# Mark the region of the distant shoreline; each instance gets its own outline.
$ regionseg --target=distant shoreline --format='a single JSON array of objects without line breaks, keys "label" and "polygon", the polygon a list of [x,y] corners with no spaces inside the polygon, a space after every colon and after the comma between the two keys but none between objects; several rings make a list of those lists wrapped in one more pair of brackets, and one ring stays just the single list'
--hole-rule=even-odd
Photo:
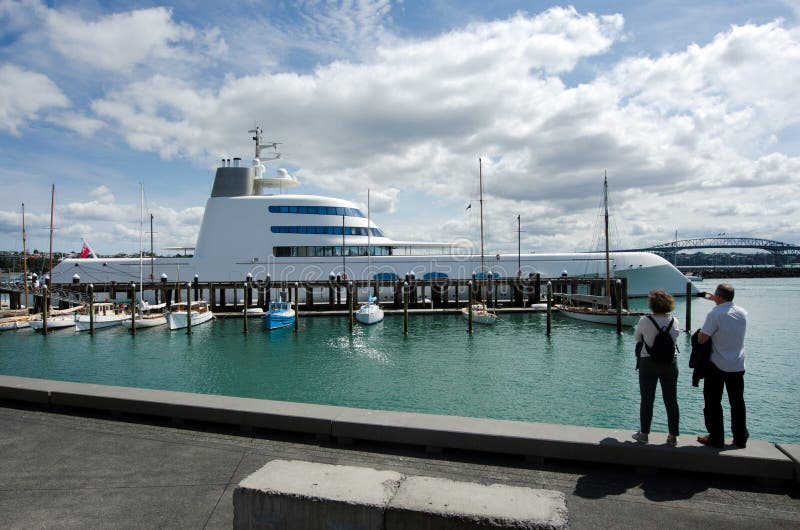
[{"label": "distant shoreline", "polygon": [[800,268],[796,267],[785,268],[765,267],[738,267],[734,268],[716,267],[712,268],[696,267],[679,267],[683,273],[694,272],[701,274],[704,279],[735,278],[789,278],[800,277]]}]

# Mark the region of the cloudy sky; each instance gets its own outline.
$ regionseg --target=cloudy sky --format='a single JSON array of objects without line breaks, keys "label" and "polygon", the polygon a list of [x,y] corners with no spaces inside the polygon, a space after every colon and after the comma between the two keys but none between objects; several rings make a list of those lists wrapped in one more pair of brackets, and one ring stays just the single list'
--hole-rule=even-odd
[{"label": "cloudy sky", "polygon": [[570,5],[534,1],[430,0],[311,0],[256,2],[173,1],[169,6],[147,1],[0,1],[0,249],[22,250],[20,204],[25,203],[29,248],[47,249],[51,183],[56,185],[56,250],[79,250],[82,235],[100,253],[133,252],[139,247],[140,183],[144,187],[146,215],[154,214],[156,247],[193,245],[219,158],[252,155],[251,127],[262,125],[267,139],[282,142],[280,163],[301,181],[300,192],[338,196],[364,204],[371,189],[373,218],[393,239],[442,241],[477,237],[477,206],[464,210],[478,195],[478,157],[483,158],[487,251],[517,251],[516,215],[521,215],[523,252],[592,250],[604,170],[608,175],[616,248],[647,246],[679,238],[728,234],[800,243],[800,5],[792,0],[575,2]]}]

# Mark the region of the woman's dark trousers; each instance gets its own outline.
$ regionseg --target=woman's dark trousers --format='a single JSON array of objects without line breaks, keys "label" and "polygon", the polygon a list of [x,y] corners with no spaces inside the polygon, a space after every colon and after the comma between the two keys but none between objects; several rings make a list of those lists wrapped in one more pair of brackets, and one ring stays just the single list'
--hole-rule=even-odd
[{"label": "woman's dark trousers", "polygon": [[679,409],[677,399],[678,364],[676,359],[669,363],[658,363],[649,357],[641,357],[639,371],[639,381],[641,398],[640,407],[640,431],[649,434],[653,415],[653,408],[657,386],[660,381],[663,400],[666,407],[669,433],[677,437],[679,433]]}]

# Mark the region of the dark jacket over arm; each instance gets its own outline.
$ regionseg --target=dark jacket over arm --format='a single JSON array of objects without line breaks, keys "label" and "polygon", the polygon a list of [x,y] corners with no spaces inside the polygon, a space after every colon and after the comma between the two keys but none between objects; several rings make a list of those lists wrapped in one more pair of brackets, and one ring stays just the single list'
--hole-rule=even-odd
[{"label": "dark jacket over arm", "polygon": [[699,387],[699,380],[704,378],[710,359],[712,348],[712,342],[710,338],[705,344],[700,344],[698,339],[699,329],[691,336],[691,343],[692,349],[689,363],[689,367],[694,369],[692,376],[692,386]]}]

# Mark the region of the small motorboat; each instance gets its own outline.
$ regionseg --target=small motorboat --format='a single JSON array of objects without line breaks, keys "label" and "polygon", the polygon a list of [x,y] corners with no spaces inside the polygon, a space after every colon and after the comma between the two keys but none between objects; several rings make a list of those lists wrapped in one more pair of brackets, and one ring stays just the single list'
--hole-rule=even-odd
[{"label": "small motorboat", "polygon": [[[497,320],[497,316],[494,311],[488,309],[486,305],[482,303],[472,303],[472,322],[482,324],[491,325],[495,324]],[[470,316],[470,310],[468,306],[461,309],[464,319],[469,320]]]},{"label": "small motorboat", "polygon": [[271,330],[277,329],[289,326],[295,322],[296,316],[295,311],[289,302],[281,301],[276,301],[274,302],[270,302],[268,312],[262,316],[262,320],[266,329]]}]

